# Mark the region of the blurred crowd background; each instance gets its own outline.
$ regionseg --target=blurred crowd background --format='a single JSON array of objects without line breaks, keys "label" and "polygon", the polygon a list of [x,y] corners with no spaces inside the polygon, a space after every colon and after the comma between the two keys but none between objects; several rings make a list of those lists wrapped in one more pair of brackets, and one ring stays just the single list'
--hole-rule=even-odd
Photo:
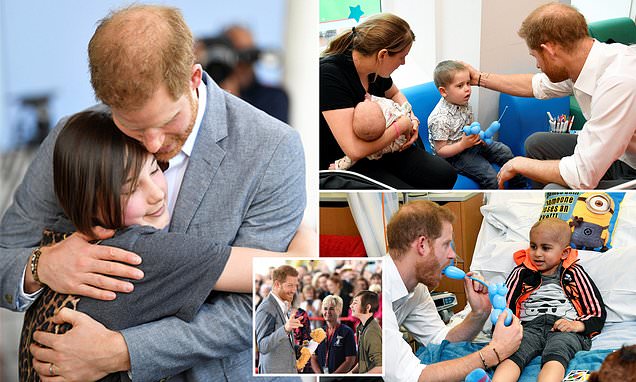
[{"label": "blurred crowd background", "polygon": [[[0,214],[4,213],[40,142],[62,117],[75,113],[96,103],[89,78],[87,47],[98,21],[107,15],[109,11],[130,4],[128,0],[106,0],[95,2],[26,0],[22,1],[0,1]],[[317,173],[317,145],[307,144],[317,141],[318,85],[317,46],[318,24],[318,0],[298,2],[287,0],[238,0],[226,3],[191,0],[162,0],[158,3],[177,7],[181,10],[197,41],[195,46],[198,60],[223,88],[275,117],[288,123],[299,132],[304,143],[307,174]],[[23,314],[0,310],[0,382],[17,381],[17,350]],[[317,199],[317,191],[312,177],[307,176],[308,208],[305,213],[305,222],[315,228]],[[141,0],[137,3],[154,3],[158,1]]]},{"label": "blurred crowd background", "polygon": [[[272,278],[272,271],[277,267],[283,264],[291,265],[297,270],[299,286],[291,308],[300,310],[299,316],[307,314],[311,329],[322,328],[326,330],[327,324],[325,319],[328,313],[328,309],[323,309],[322,301],[328,296],[339,296],[342,300],[342,306],[338,320],[339,324],[348,326],[355,332],[360,323],[359,319],[353,316],[350,306],[353,299],[359,292],[367,290],[377,293],[379,298],[379,309],[373,316],[381,326],[382,322],[382,260],[362,259],[336,259],[325,258],[318,260],[290,260],[274,259],[266,260],[256,259],[254,266],[254,302],[255,310],[263,299],[267,297],[271,291],[273,283]],[[303,373],[314,373],[308,363]]]}]

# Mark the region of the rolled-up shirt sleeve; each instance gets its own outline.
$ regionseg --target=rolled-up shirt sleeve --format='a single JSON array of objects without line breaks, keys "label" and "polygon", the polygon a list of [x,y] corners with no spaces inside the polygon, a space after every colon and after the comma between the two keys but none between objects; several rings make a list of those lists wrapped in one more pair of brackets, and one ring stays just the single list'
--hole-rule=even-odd
[{"label": "rolled-up shirt sleeve", "polygon": [[570,79],[556,83],[551,82],[545,73],[538,73],[533,76],[532,81],[533,96],[538,99],[547,99],[568,96],[573,94],[573,83]]},{"label": "rolled-up shirt sleeve", "polygon": [[633,144],[632,139],[636,131],[636,80],[612,76],[604,79],[598,83],[591,104],[591,118],[587,121],[579,135],[573,155],[562,158],[559,164],[560,174],[568,186],[575,189],[592,189],[596,187],[613,162],[624,157],[627,148]]}]

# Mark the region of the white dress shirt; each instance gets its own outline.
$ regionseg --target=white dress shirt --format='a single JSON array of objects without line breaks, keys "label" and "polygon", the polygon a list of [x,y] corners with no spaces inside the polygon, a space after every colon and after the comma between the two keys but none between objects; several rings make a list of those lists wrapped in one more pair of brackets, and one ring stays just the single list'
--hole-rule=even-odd
[{"label": "white dress shirt", "polygon": [[417,381],[422,371],[426,365],[422,364],[402,337],[399,326],[404,326],[416,340],[424,345],[442,343],[450,329],[445,326],[438,313],[434,302],[425,285],[419,283],[413,292],[409,293],[391,257],[385,255],[383,266],[385,278],[384,302],[393,306],[383,308],[383,321],[386,343],[385,348],[391,350],[386,353],[385,372],[384,380],[388,382],[397,381],[402,381],[406,382]]},{"label": "white dress shirt", "polygon": [[207,101],[207,93],[206,86],[202,80],[198,88],[198,109],[196,119],[192,130],[186,141],[178,154],[169,160],[169,167],[164,173],[168,187],[168,209],[171,217],[172,216],[181,185],[189,160],[194,145],[198,134],[205,109]]},{"label": "white dress shirt", "polygon": [[[272,291],[270,292],[275,299],[282,311],[285,318],[289,319],[291,314],[290,310],[290,306],[289,302],[285,301],[284,301],[274,292]],[[289,339],[293,347],[294,343],[293,330],[291,332],[287,333]],[[284,330],[287,332],[286,329]]]},{"label": "white dress shirt", "polygon": [[553,84],[544,73],[535,74],[532,80],[533,93],[536,98],[542,99],[558,97],[574,94],[587,121],[579,135],[573,155],[561,159],[559,163],[560,174],[569,187],[577,189],[594,189],[612,163],[618,159],[636,169],[636,45],[630,46],[619,44],[605,44],[595,40],[580,74],[575,83],[569,80]]},{"label": "white dress shirt", "polygon": [[274,297],[285,317],[288,318],[290,314],[289,309],[290,306],[288,302],[282,300],[275,292],[271,291],[272,296]]}]

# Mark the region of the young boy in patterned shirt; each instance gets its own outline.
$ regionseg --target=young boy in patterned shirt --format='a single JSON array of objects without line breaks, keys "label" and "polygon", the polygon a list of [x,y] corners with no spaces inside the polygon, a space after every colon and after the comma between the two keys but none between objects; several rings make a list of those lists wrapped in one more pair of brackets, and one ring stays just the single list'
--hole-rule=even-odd
[{"label": "young boy in patterned shirt", "polygon": [[[439,62],[434,71],[434,82],[442,97],[428,118],[429,140],[434,154],[446,159],[459,173],[472,179],[478,183],[482,189],[498,189],[497,173],[490,164],[494,163],[501,166],[514,157],[511,151],[505,144],[495,141],[490,144],[486,144],[476,135],[466,135],[463,131],[463,127],[473,122],[472,108],[468,103],[471,93],[470,76],[467,68],[459,62],[450,60]],[[526,179],[518,175],[509,181],[509,188],[526,188]]]}]

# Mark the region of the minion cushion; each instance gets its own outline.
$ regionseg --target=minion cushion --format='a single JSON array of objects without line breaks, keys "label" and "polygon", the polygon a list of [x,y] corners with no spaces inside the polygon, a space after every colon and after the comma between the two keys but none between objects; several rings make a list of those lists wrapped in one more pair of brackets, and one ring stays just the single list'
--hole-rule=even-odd
[{"label": "minion cushion", "polygon": [[556,217],[568,222],[572,230],[571,246],[576,249],[591,250],[604,252],[611,248],[611,240],[618,214],[621,201],[624,197],[624,193],[618,192],[603,192],[593,191],[591,192],[547,192],[545,202],[542,209],[539,220],[551,217]]}]

